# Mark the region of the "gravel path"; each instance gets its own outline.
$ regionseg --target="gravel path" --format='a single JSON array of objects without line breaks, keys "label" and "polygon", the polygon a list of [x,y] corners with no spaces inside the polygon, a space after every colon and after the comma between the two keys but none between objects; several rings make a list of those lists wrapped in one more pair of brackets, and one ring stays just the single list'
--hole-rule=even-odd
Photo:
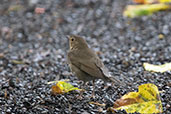
[{"label": "gravel path", "polygon": [[[154,64],[162,64],[167,62],[171,62],[171,13],[168,11],[159,12],[149,16],[144,16],[140,18],[131,19],[123,17],[122,14],[123,8],[130,2],[123,0],[55,0],[29,0],[28,2],[20,0],[2,0],[0,3],[0,111],[2,114],[19,113],[29,114],[36,113],[57,113],[61,114],[68,113],[77,114],[82,113],[86,114],[88,113],[92,114],[105,113],[107,108],[113,105],[113,102],[132,89],[136,92],[138,85],[146,83],[153,83],[158,86],[159,90],[164,92],[160,93],[163,106],[164,114],[170,114],[171,96],[171,73],[170,71],[163,73],[153,73],[145,71],[142,66],[143,62],[146,62]],[[85,88],[84,97],[82,100],[77,99],[79,92],[73,91],[66,94],[53,96],[51,93],[51,85],[46,85],[47,82],[60,79],[70,79],[70,83],[79,88],[82,84],[75,76],[70,75],[66,60],[66,53],[68,49],[68,43],[66,35],[75,34],[83,36],[88,42],[91,47],[97,52],[108,68],[113,74],[122,80],[120,76],[124,76],[131,81],[133,87],[109,87],[101,80],[96,80],[95,98],[90,98],[92,91],[92,85],[91,81]],[[34,13],[35,7],[45,8],[45,13],[41,14]],[[106,104],[106,107],[102,107],[90,104],[88,102],[93,101]],[[125,114],[125,111],[118,111],[117,114]],[[158,38],[161,36],[165,38],[162,39]]]}]

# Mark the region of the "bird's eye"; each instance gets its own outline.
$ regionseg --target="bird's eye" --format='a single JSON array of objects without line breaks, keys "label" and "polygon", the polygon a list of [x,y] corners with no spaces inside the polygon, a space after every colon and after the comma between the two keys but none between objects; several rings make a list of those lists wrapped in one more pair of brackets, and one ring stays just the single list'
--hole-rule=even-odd
[{"label": "bird's eye", "polygon": [[71,37],[71,41],[74,41],[73,37],[72,39]]}]

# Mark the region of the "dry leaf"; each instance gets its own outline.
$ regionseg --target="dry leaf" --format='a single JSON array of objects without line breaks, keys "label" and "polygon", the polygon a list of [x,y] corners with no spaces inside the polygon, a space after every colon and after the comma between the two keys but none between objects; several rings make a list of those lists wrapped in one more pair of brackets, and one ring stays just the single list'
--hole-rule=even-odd
[{"label": "dry leaf", "polygon": [[35,7],[35,13],[37,14],[41,14],[45,13],[45,8],[41,8],[37,7],[36,9]]},{"label": "dry leaf", "polygon": [[164,35],[163,34],[159,34],[158,37],[160,39],[164,39]]},{"label": "dry leaf", "polygon": [[171,0],[133,0],[133,2],[142,4],[146,4],[159,3],[167,3],[171,2]]},{"label": "dry leaf", "polygon": [[128,5],[123,13],[124,16],[130,17],[132,18],[145,15],[149,15],[153,13],[158,11],[163,10],[171,9],[171,6],[168,4],[161,3],[157,4],[153,4],[139,5]]},{"label": "dry leaf", "polygon": [[137,92],[131,92],[121,97],[121,99],[118,99],[114,104],[113,110],[124,110],[122,109],[126,110],[127,113],[135,113],[133,112],[142,113],[162,113],[163,109],[162,111],[162,106],[159,94],[158,88],[153,84],[149,84],[151,83],[147,84],[144,84],[139,86],[139,91]]},{"label": "dry leaf", "polygon": [[52,93],[55,94],[61,94],[66,93],[70,91],[77,90],[83,90],[76,87],[74,87],[74,86],[70,84],[65,81],[57,81],[56,85],[53,85],[51,89],[52,89]]},{"label": "dry leaf", "polygon": [[12,60],[10,61],[14,64],[25,64],[25,62],[24,61],[16,60]]},{"label": "dry leaf", "polygon": [[144,63],[143,65],[145,69],[145,70],[149,71],[158,72],[164,73],[162,72],[170,71],[171,69],[171,63],[166,63],[162,65],[155,65],[147,63]]},{"label": "dry leaf", "polygon": [[101,104],[97,102],[89,102],[89,104],[97,105],[100,106],[105,107],[107,105],[103,103],[104,104]]},{"label": "dry leaf", "polygon": [[14,11],[18,11],[24,8],[22,5],[12,5],[8,8],[8,12]]}]

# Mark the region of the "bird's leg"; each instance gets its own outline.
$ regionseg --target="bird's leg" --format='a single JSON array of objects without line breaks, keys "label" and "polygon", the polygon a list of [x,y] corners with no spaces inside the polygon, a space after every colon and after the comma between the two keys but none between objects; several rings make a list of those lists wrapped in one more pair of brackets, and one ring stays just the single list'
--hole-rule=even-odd
[{"label": "bird's leg", "polygon": [[111,87],[115,86],[115,84],[113,81],[111,86],[113,86]]},{"label": "bird's leg", "polygon": [[91,98],[95,98],[95,80],[93,80],[93,90]]},{"label": "bird's leg", "polygon": [[78,99],[82,100],[83,98],[83,96],[84,88],[86,84],[83,80],[83,83],[81,87],[82,91],[80,91],[80,96],[79,94]]},{"label": "bird's leg", "polygon": [[78,99],[82,100],[83,99],[82,95],[83,97],[83,91],[84,93],[83,89],[81,92],[80,90],[80,96],[79,94]]}]

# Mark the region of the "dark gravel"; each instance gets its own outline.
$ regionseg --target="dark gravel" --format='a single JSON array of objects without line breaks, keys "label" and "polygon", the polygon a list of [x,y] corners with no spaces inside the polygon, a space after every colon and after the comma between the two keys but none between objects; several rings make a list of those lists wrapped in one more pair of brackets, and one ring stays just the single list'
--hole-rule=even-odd
[{"label": "dark gravel", "polygon": [[[132,89],[136,92],[138,85],[146,83],[153,83],[158,86],[159,90],[162,91],[161,96],[164,111],[163,114],[170,114],[171,96],[171,73],[170,71],[163,73],[153,73],[145,71],[142,66],[143,62],[146,62],[154,64],[162,64],[167,62],[171,62],[171,13],[167,11],[158,12],[152,15],[133,19],[129,19],[122,16],[123,8],[127,5],[129,1],[121,0],[40,0],[30,0],[26,1],[18,0],[2,0],[0,3],[0,111],[2,114],[19,113],[31,114],[34,113],[68,113],[77,114],[81,113],[88,114],[107,113],[106,108],[112,106],[114,101]],[[85,87],[86,91],[82,100],[77,99],[79,92],[75,91],[60,95],[55,96],[51,94],[51,85],[46,85],[47,82],[60,79],[70,79],[71,84],[80,88],[81,84],[76,77],[69,75],[69,69],[66,63],[66,53],[68,49],[68,42],[65,36],[70,34],[75,34],[83,36],[88,42],[94,50],[99,52],[99,56],[101,57],[105,64],[114,75],[119,77],[120,75],[124,76],[131,81],[133,87],[106,87],[107,85],[101,80],[96,80],[96,98],[90,98],[92,91],[92,84],[91,82]],[[45,8],[45,14],[36,14],[34,11],[35,7]],[[106,104],[106,107],[102,107],[90,104],[88,102],[93,101]],[[117,114],[125,114],[125,111],[118,111]],[[163,35],[164,39],[159,39],[159,35]],[[18,7],[11,10],[16,4]],[[35,1],[38,3],[32,3]]]}]

